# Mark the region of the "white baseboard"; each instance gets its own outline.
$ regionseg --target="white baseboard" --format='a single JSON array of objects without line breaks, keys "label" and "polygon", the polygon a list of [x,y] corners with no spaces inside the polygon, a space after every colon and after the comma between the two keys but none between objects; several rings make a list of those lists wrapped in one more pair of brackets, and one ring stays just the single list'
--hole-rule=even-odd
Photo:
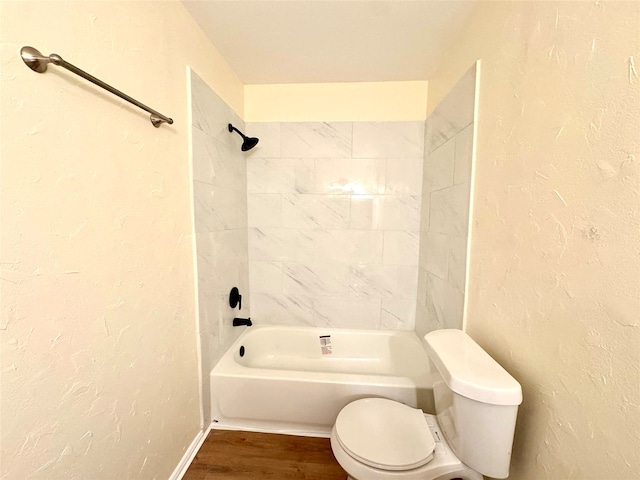
[{"label": "white baseboard", "polygon": [[206,429],[198,432],[190,445],[185,452],[182,458],[169,478],[169,480],[181,480],[191,464],[191,463],[206,439],[211,428],[210,424]]}]

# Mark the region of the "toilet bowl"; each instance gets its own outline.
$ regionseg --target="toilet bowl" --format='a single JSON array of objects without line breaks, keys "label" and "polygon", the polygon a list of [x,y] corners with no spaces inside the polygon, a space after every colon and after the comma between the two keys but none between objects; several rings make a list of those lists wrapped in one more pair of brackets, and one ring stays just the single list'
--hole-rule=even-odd
[{"label": "toilet bowl", "polygon": [[496,478],[508,477],[517,410],[523,398],[520,384],[511,376],[467,335],[459,330],[438,330],[425,335],[424,340],[434,378],[434,395],[436,415],[425,414],[420,410],[385,398],[368,398],[357,400],[344,407],[338,415],[331,433],[331,445],[335,458],[352,480],[482,480],[484,475]]},{"label": "toilet bowl", "polygon": [[331,447],[338,462],[348,474],[350,480],[384,480],[388,479],[407,480],[483,480],[482,476],[465,465],[457,458],[447,443],[437,423],[436,417],[392,400],[380,398],[366,398],[350,403],[339,414],[331,433]]}]

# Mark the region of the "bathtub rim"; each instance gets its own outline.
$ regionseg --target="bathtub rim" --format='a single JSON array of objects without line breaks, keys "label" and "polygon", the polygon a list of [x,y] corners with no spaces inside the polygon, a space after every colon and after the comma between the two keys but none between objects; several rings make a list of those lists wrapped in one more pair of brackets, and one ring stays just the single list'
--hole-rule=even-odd
[{"label": "bathtub rim", "polygon": [[361,335],[363,334],[380,337],[390,337],[394,336],[405,337],[410,337],[409,341],[417,342],[426,353],[423,340],[412,330],[377,330],[355,329],[328,328],[309,326],[291,326],[269,325],[254,325],[250,327],[243,327],[245,329],[223,354],[210,372],[210,374],[222,368],[220,367],[230,360],[235,364],[243,368],[265,371],[269,370],[280,371],[288,371],[283,369],[270,369],[254,367],[249,367],[236,362],[234,352],[238,351],[241,343],[248,337],[252,336],[255,332],[273,330],[313,331],[327,335],[341,334],[342,335]]}]

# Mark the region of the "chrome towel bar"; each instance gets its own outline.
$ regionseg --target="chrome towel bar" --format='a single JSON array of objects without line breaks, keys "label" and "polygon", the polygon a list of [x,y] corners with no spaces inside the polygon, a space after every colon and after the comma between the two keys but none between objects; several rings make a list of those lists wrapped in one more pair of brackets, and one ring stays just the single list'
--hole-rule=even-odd
[{"label": "chrome towel bar", "polygon": [[47,65],[51,63],[64,68],[103,88],[104,89],[125,100],[150,113],[150,120],[154,127],[158,128],[163,123],[173,124],[173,120],[163,115],[111,86],[77,67],[65,61],[58,54],[52,54],[47,57],[43,55],[35,48],[28,46],[24,46],[21,50],[21,56],[25,64],[34,71],[40,73],[44,73],[47,69]]}]

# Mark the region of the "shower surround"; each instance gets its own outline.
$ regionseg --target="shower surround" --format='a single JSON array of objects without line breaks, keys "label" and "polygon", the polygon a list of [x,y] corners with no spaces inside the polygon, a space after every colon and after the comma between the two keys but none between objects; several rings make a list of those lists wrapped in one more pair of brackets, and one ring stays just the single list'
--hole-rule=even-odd
[{"label": "shower surround", "polygon": [[[232,328],[232,320],[235,315],[248,316],[249,304],[249,291],[247,245],[246,166],[245,154],[240,151],[241,137],[228,131],[228,124],[232,123],[243,130],[244,122],[195,72],[191,71],[192,151],[192,166],[197,277],[199,334],[200,338],[204,424],[210,423],[209,372],[228,347],[240,333],[242,329]],[[242,311],[231,309],[228,302],[229,291],[235,286],[239,288],[244,300]]]},{"label": "shower surround", "polygon": [[470,203],[472,179],[474,129],[474,116],[476,104],[476,82],[478,75],[478,63],[471,67],[436,108],[426,121],[421,229],[418,293],[416,308],[416,332],[421,336],[433,330],[445,328],[463,329],[469,231]]},{"label": "shower surround", "polygon": [[259,137],[260,142],[247,159],[248,229],[251,310],[255,323],[308,325],[328,327],[413,330],[415,320],[424,140],[424,122],[294,122],[276,123],[247,123],[247,134]]}]

